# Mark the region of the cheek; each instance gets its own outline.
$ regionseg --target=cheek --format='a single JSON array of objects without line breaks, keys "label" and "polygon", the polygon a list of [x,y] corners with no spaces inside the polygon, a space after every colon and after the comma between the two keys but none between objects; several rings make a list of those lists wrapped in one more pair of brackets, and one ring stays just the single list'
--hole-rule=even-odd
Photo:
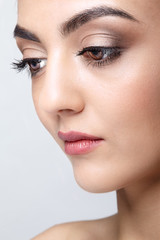
[{"label": "cheek", "polygon": [[[139,68],[134,68],[134,64],[132,70],[127,70],[128,74],[122,75],[122,79],[120,83],[115,90],[110,101],[111,106],[109,109],[111,117],[109,119],[112,133],[110,133],[113,137],[113,144],[118,145],[117,149],[123,154],[129,158],[133,159],[135,158],[139,164],[149,161],[154,161],[155,157],[159,153],[160,145],[160,135],[159,137],[160,128],[160,71],[152,67],[141,67],[141,63]],[[136,160],[133,161],[136,163]]]},{"label": "cheek", "polygon": [[41,121],[41,110],[39,106],[39,98],[41,90],[41,86],[39,86],[39,84],[35,82],[34,84],[32,80],[32,97],[35,109],[38,116]]},{"label": "cheek", "polygon": [[[141,130],[151,131],[151,132],[158,128],[160,125],[160,77],[152,71],[145,74],[136,70],[136,75],[125,76],[127,81],[123,77],[124,84],[118,86],[111,99],[112,105],[111,110],[116,121],[118,125],[128,129],[128,131],[136,130],[141,132]],[[137,133],[139,132],[135,132],[135,134]]]},{"label": "cheek", "polygon": [[38,82],[39,78],[38,80],[33,82],[32,85],[32,95],[33,101],[35,108],[37,114],[40,120],[44,126],[49,132],[51,131],[49,127],[51,123],[51,121],[49,117],[42,108],[39,103],[40,95],[42,90],[42,86],[41,81]]},{"label": "cheek", "polygon": [[78,183],[85,189],[92,192],[101,192],[112,191],[121,188],[142,178],[148,176],[160,173],[155,171],[159,169],[160,147],[160,82],[158,74],[149,71],[145,73],[139,70],[134,71],[129,74],[117,79],[116,84],[106,85],[100,90],[101,93],[99,98],[94,99],[94,95],[89,97],[93,99],[93,105],[95,108],[95,118],[99,117],[97,122],[99,123],[97,127],[106,140],[104,147],[100,148],[96,153],[87,158],[87,157],[80,161],[73,161],[74,172]]},{"label": "cheek", "polygon": [[[44,80],[42,77],[41,79],[37,79],[37,81],[34,81],[32,85],[32,96],[36,112],[39,118],[39,119],[46,129],[51,135],[54,139],[60,146],[63,150],[64,149],[64,145],[62,141],[58,138],[57,133],[57,132],[59,129],[59,117],[57,116],[52,112],[50,112],[46,111],[44,105],[41,104],[40,100],[41,94],[43,90],[43,84]],[[44,101],[46,100],[45,98]]]},{"label": "cheek", "polygon": [[152,126],[154,123],[155,127],[158,122],[159,124],[160,116],[160,88],[158,88],[156,83],[154,83],[154,79],[152,82],[147,82],[147,80],[145,77],[144,81],[139,82],[134,79],[135,83],[127,85],[122,86],[112,95],[112,99],[110,99],[110,103],[112,103],[112,105],[110,109],[112,118],[110,119],[111,121],[113,116],[114,120],[113,124],[117,124],[118,128],[122,127],[128,129],[128,131],[146,126],[149,130]]},{"label": "cheek", "polygon": [[137,171],[142,164],[143,167],[149,164],[154,164],[158,156],[160,157],[159,153],[160,145],[160,134],[159,136],[160,128],[160,94],[159,79],[153,76],[148,76],[138,73],[138,76],[131,79],[130,83],[121,87],[117,91],[117,95],[113,95],[112,104],[110,115],[111,116],[110,121],[111,131],[110,133],[113,138],[113,146],[115,146],[115,150],[117,151],[117,155],[124,156],[125,160],[131,163],[133,168],[137,167]]}]

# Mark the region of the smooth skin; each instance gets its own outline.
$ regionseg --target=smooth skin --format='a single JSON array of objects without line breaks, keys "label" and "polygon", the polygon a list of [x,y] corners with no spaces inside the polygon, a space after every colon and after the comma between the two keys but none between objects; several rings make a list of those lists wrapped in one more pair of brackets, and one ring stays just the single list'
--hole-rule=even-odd
[{"label": "smooth skin", "polygon": [[[22,53],[24,58],[34,58],[47,59],[47,61],[36,75],[32,76],[32,92],[36,111],[41,121],[64,152],[64,143],[57,135],[58,131],[67,132],[72,130],[90,134],[105,139],[101,145],[88,154],[68,156],[72,165],[75,178],[78,184],[87,191],[99,193],[117,190],[118,213],[108,218],[97,220],[58,225],[37,236],[33,240],[50,240],[54,239],[65,240],[108,240],[155,240],[160,239],[160,125],[160,6],[160,0],[75,0],[18,0],[18,25],[38,36],[39,42],[27,40],[16,36],[18,46]],[[78,13],[91,8],[103,5],[120,9],[132,15],[136,22],[123,17],[111,16],[101,17],[88,22],[73,32],[64,37],[60,32],[60,25]],[[90,53],[79,56],[75,55],[81,50],[90,46],[117,47],[121,48],[121,54],[101,66],[96,65],[95,60]]]}]

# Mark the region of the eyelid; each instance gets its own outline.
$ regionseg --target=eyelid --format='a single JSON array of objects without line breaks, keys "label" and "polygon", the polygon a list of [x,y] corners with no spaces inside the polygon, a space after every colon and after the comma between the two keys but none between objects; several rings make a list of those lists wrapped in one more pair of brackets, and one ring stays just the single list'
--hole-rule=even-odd
[{"label": "eyelid", "polygon": [[41,52],[43,56],[46,56],[47,55],[47,51],[44,46],[45,45],[43,45],[40,43],[32,41],[25,39],[17,38],[16,40],[18,47],[23,55],[25,55],[25,51],[26,52],[28,56],[28,52],[30,56],[31,53],[33,57],[33,54],[38,55],[39,52],[41,55]]},{"label": "eyelid", "polygon": [[93,33],[88,35],[84,37],[83,37],[80,43],[83,44],[85,44],[85,41],[87,45],[87,41],[94,41],[99,40],[97,41],[103,40],[104,42],[104,40],[108,42],[119,42],[123,39],[121,39],[122,37],[116,35],[111,33],[94,33],[93,35]]},{"label": "eyelid", "polygon": [[[89,64],[86,65],[91,65],[93,67],[100,67],[111,64],[113,62],[121,56],[121,54],[124,50],[124,48],[119,47],[115,47],[97,46],[91,46],[84,48],[75,55],[83,57],[84,61],[85,61]],[[101,51],[106,54],[108,55],[104,58],[96,60],[94,58],[90,57],[89,58],[84,55],[85,53],[89,52],[93,52],[96,51]],[[108,50],[108,54],[107,52]]]}]

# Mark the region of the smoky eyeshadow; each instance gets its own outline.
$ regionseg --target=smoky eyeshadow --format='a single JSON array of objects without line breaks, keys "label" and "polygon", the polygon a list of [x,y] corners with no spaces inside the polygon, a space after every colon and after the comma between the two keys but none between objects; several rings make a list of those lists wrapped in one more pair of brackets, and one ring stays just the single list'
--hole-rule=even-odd
[{"label": "smoky eyeshadow", "polygon": [[122,43],[122,39],[119,37],[113,35],[102,33],[98,33],[94,34],[90,34],[86,36],[82,39],[80,44],[84,47],[89,46],[105,46],[112,47],[110,46],[114,47],[118,46],[120,47]]},{"label": "smoky eyeshadow", "polygon": [[123,22],[120,20],[112,20],[100,19],[98,20],[97,20],[87,24],[77,31],[76,35],[77,41],[80,45],[84,44],[86,45],[90,44],[90,40],[93,43],[95,40],[95,44],[99,43],[99,42],[104,44],[105,43],[111,45],[123,45],[123,47],[127,46],[137,37],[135,28],[133,24],[129,22],[129,23],[123,20]]}]

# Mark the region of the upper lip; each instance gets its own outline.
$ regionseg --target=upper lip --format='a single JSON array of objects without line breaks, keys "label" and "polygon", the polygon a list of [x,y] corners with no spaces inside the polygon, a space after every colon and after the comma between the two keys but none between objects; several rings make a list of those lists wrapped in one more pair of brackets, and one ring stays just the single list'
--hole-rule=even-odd
[{"label": "upper lip", "polygon": [[64,141],[68,141],[68,142],[81,140],[85,139],[96,140],[101,140],[103,139],[92,135],[91,135],[84,133],[73,131],[68,132],[64,133],[60,131],[58,133],[59,138],[63,140]]}]

